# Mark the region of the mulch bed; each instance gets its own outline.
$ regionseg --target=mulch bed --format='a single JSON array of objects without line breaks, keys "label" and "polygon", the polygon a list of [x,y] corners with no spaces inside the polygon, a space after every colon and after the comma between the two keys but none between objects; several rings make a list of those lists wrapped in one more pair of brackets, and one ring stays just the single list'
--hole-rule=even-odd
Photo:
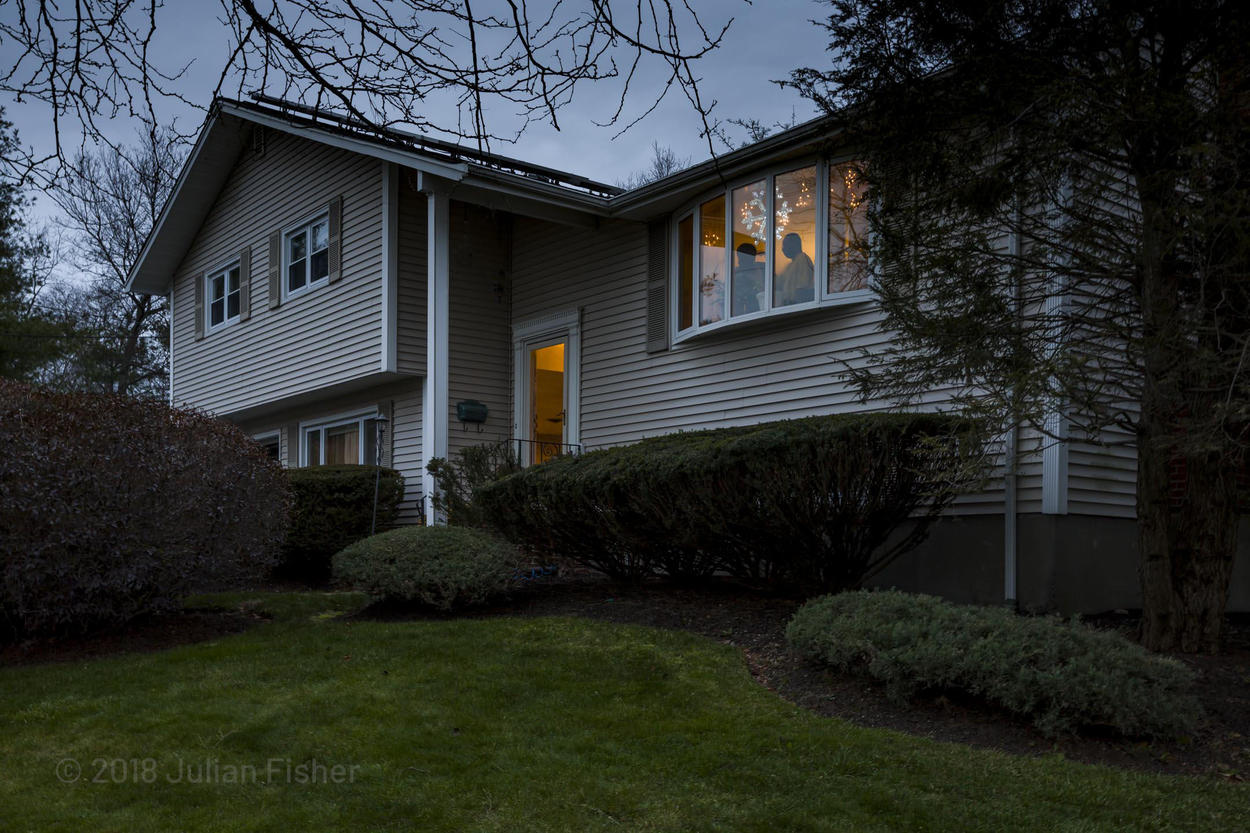
[{"label": "mulch bed", "polygon": [[[890,701],[879,686],[857,677],[835,673],[792,655],[784,641],[784,627],[800,602],[767,596],[728,583],[704,588],[683,588],[664,583],[619,584],[590,573],[575,573],[536,579],[508,602],[477,615],[573,615],[612,622],[688,630],[741,649],[753,676],[764,686],[807,710],[867,727],[891,729],[928,738],[1025,755],[1059,754],[1073,760],[1157,773],[1202,774],[1235,781],[1250,780],[1250,616],[1230,616],[1225,651],[1217,656],[1179,657],[1197,672],[1199,695],[1208,716],[1207,724],[1188,743],[1164,743],[1093,737],[1046,738],[1024,721],[974,702],[963,702],[944,696],[921,697],[902,704]],[[1132,632],[1135,621],[1122,615],[1094,619],[1093,624]],[[393,609],[368,611],[383,618],[422,615]]]},{"label": "mulch bed", "polygon": [[[741,649],[752,675],[764,686],[806,710],[869,727],[890,729],[928,738],[1025,755],[1059,754],[1077,761],[1159,773],[1201,775],[1239,781],[1250,780],[1250,615],[1230,616],[1224,652],[1217,656],[1181,657],[1198,675],[1198,692],[1208,716],[1206,724],[1188,743],[1164,743],[1093,737],[1046,738],[1024,722],[994,709],[944,696],[921,697],[900,705],[886,698],[880,687],[860,678],[834,673],[794,656],[784,644],[784,627],[800,602],[764,595],[729,583],[693,588],[655,582],[620,584],[589,572],[575,570],[532,579],[506,602],[469,614],[475,617],[572,615],[611,622],[687,630]],[[261,616],[241,612],[192,610],[144,619],[116,632],[75,639],[42,640],[0,647],[0,666],[86,660],[117,653],[154,651],[238,633],[264,620]],[[417,609],[375,606],[356,615],[362,618],[393,619],[449,618]],[[1133,618],[1121,615],[1096,618],[1096,625],[1132,633]]]}]

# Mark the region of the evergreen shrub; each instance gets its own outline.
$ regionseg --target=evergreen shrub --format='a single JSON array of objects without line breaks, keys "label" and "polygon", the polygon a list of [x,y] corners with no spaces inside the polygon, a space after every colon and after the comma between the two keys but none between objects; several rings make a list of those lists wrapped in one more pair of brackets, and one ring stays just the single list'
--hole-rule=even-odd
[{"label": "evergreen shrub", "polygon": [[696,580],[719,571],[747,580],[768,582],[811,592],[853,588],[898,555],[919,543],[943,508],[973,479],[983,457],[969,425],[952,417],[933,414],[860,414],[818,417],[660,436],[629,445],[554,459],[479,488],[475,495],[485,517],[505,536],[528,551],[563,556],[617,577],[634,578],[655,574]]},{"label": "evergreen shrub", "polygon": [[1027,719],[1048,735],[1088,730],[1108,731],[1127,736],[1150,736],[1174,739],[1191,733],[1201,718],[1201,708],[1194,694],[1192,673],[1179,661],[1152,654],[1118,634],[1051,617],[1025,617],[1006,609],[953,604],[934,597],[903,593],[858,591],[812,599],[796,612],[787,629],[787,641],[798,653],[840,670],[861,674],[883,683],[889,696],[903,701],[920,692],[960,692]]},{"label": "evergreen shrub", "polygon": [[387,530],[394,524],[405,489],[404,477],[393,469],[371,465],[342,464],[289,469],[288,474],[294,501],[290,528],[277,571],[279,577],[320,585],[330,578],[332,556],[351,543],[371,535],[375,528],[374,503],[376,486],[377,503],[376,530]]},{"label": "evergreen shrub", "polygon": [[506,592],[516,576],[518,560],[516,551],[505,541],[486,531],[467,527],[436,526],[422,527],[412,526],[394,530],[358,541],[333,557],[334,578],[382,599],[419,602],[444,610],[484,603]]}]

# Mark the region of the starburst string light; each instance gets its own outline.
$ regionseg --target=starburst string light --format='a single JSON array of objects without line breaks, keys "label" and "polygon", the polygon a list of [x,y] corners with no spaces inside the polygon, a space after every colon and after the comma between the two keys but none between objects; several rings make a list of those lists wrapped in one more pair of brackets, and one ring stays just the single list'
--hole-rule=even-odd
[{"label": "starburst string light", "polygon": [[[752,189],[751,198],[741,205],[739,212],[739,223],[746,233],[750,235],[757,246],[761,245],[767,236],[768,213],[765,197],[766,191],[762,189]],[[776,188],[774,194],[775,212],[776,216],[775,233],[776,240],[781,240],[795,208],[803,208],[802,203],[792,207],[780,189]],[[807,197],[810,202],[810,193]]]}]

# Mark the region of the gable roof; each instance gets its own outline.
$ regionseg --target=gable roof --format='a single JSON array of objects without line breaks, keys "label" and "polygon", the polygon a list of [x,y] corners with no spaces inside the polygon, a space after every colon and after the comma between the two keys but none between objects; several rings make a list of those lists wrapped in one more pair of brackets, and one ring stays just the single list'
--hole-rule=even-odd
[{"label": "gable roof", "polygon": [[[518,214],[578,225],[593,225],[601,219],[613,217],[644,221],[668,212],[697,194],[754,166],[803,153],[837,130],[831,118],[822,117],[630,191],[574,174],[398,130],[382,129],[282,101],[278,107],[225,99],[216,100],[174,186],[128,278],[128,288],[136,292],[163,294],[257,126],[300,137],[413,169],[426,176],[452,183],[454,198]],[[266,104],[278,100],[259,97]]]}]

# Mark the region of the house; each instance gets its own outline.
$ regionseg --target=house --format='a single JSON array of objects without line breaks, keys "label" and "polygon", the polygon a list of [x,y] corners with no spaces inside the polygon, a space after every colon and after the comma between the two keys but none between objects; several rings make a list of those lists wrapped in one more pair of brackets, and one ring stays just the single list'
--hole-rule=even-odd
[{"label": "house", "polygon": [[[171,297],[171,400],[234,420],[288,466],[372,460],[381,435],[381,457],[408,478],[402,519],[411,522],[431,513],[426,462],[471,444],[513,438],[527,463],[569,450],[621,444],[659,433],[888,406],[883,402],[863,404],[837,377],[837,359],[854,360],[888,338],[852,243],[864,220],[834,122],[817,120],[631,191],[509,158],[397,132],[379,131],[290,104],[217,101],[130,279],[133,290]],[[964,497],[921,549],[893,565],[881,582],[989,604],[1012,598],[1029,607],[1089,611],[1138,605],[1132,451],[1051,440],[1020,430],[1018,464],[985,491]],[[1243,556],[1234,579],[1233,609],[1250,609],[1250,571]]]}]

